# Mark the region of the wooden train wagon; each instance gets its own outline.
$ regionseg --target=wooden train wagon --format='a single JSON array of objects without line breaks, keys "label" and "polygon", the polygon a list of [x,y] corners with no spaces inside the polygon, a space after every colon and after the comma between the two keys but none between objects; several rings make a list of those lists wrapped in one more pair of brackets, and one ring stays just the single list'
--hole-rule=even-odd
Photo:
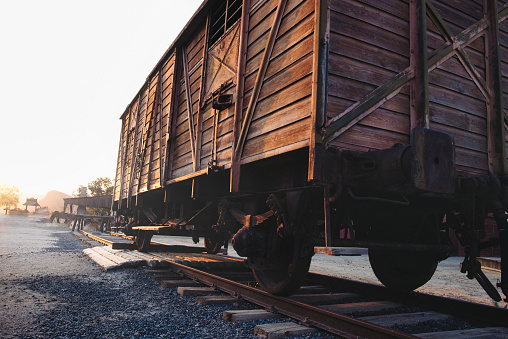
[{"label": "wooden train wagon", "polygon": [[[401,290],[413,290],[429,280],[438,264],[450,251],[448,232],[453,231],[468,249],[463,267],[469,278],[476,277],[494,299],[501,299],[495,288],[482,275],[475,258],[480,249],[500,242],[505,257],[508,250],[507,228],[505,183],[507,176],[506,139],[508,96],[508,0],[205,0],[148,76],[143,85],[123,114],[112,208],[129,223],[125,231],[133,234],[141,250],[149,245],[152,234],[186,234],[204,237],[209,252],[215,252],[231,237],[238,254],[246,256],[262,288],[273,293],[288,294],[298,288],[308,270],[315,246],[368,247],[371,264],[378,278],[387,286]],[[501,234],[497,242],[484,239],[483,223],[487,214],[493,212]],[[506,295],[508,278],[504,275],[499,285]]]}]

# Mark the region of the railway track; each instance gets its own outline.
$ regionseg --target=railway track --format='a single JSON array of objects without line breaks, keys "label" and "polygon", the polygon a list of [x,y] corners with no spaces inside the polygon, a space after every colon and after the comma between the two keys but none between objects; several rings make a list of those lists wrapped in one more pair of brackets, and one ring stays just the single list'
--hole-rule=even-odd
[{"label": "railway track", "polygon": [[[153,279],[161,281],[162,287],[176,287],[181,295],[206,295],[219,293],[223,296],[199,297],[199,303],[228,303],[243,300],[261,307],[261,311],[225,312],[224,318],[231,321],[249,315],[246,319],[273,317],[282,315],[291,318],[308,329],[315,328],[346,338],[366,337],[375,338],[471,338],[477,336],[493,338],[508,338],[508,309],[499,308],[419,293],[397,294],[381,286],[313,273],[308,274],[307,286],[302,288],[300,293],[287,298],[271,295],[255,287],[255,281],[251,272],[237,264],[235,269],[228,268],[203,270],[178,263],[153,251],[150,255],[164,262],[169,267],[148,271]],[[276,337],[281,334],[296,334],[294,326],[287,330],[283,325],[267,325],[266,329],[259,327],[260,333],[268,337]],[[96,237],[95,241],[105,244],[109,241]],[[238,258],[227,258],[241,262]]]}]

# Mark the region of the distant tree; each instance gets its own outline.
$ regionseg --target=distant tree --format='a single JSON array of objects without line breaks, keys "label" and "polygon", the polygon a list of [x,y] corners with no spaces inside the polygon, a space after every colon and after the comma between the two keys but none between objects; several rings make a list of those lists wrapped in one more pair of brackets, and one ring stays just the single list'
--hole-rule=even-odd
[{"label": "distant tree", "polygon": [[8,209],[12,209],[12,208],[17,206],[19,202],[19,191],[18,187],[14,186],[4,185],[0,185],[0,206],[4,206]]},{"label": "distant tree", "polygon": [[100,177],[89,183],[88,184],[88,189],[91,193],[91,196],[98,196],[111,195],[113,192],[113,183],[111,179],[106,177]]},{"label": "distant tree", "polygon": [[[87,188],[81,185],[72,193],[72,197],[76,198],[81,197],[81,193],[82,189],[86,189],[86,196],[90,197],[94,197],[107,195],[111,195],[113,192],[113,183],[111,179],[106,177],[100,177],[88,183]],[[87,213],[94,215],[105,215],[109,214],[109,208],[101,208],[87,207]]]},{"label": "distant tree", "polygon": [[[113,192],[113,183],[111,179],[106,177],[99,177],[88,184],[88,189],[93,197],[100,196],[111,195]],[[109,209],[105,208],[89,208],[88,210],[90,214],[101,215],[106,215],[109,213]]]}]

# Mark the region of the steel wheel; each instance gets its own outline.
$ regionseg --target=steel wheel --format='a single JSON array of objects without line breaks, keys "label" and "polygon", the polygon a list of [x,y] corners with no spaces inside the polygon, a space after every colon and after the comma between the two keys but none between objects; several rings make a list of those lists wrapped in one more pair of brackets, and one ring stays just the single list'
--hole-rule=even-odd
[{"label": "steel wheel", "polygon": [[217,254],[220,250],[224,243],[224,238],[218,234],[214,235],[205,236],[204,238],[204,242],[207,253],[212,254]]},{"label": "steel wheel", "polygon": [[[384,249],[377,247],[378,248],[369,248],[369,260],[374,273],[381,283],[392,290],[404,292],[412,291],[427,283],[432,278],[442,254],[425,251]],[[401,210],[390,213],[400,216],[395,220],[390,216],[386,216],[377,220],[377,225],[371,231],[372,240],[384,242],[392,242],[404,244],[440,244],[440,230],[442,215],[436,214],[419,215],[410,210]]]},{"label": "steel wheel", "polygon": [[377,278],[387,287],[394,290],[405,292],[414,290],[428,282],[432,277],[438,265],[438,261],[431,254],[423,252],[393,251],[375,249],[369,249],[369,259],[372,268]]},{"label": "steel wheel", "polygon": [[263,290],[273,294],[285,296],[291,295],[297,291],[303,283],[309,270],[312,256],[304,253],[303,240],[297,240],[293,239],[279,239],[283,242],[282,249],[284,250],[278,253],[290,253],[285,257],[276,256],[277,259],[267,260],[265,267],[253,267],[253,272],[257,282]]},{"label": "steel wheel", "polygon": [[142,252],[145,252],[149,250],[153,233],[149,231],[139,231],[137,235],[136,235],[134,239],[134,243],[136,244],[138,250]]}]

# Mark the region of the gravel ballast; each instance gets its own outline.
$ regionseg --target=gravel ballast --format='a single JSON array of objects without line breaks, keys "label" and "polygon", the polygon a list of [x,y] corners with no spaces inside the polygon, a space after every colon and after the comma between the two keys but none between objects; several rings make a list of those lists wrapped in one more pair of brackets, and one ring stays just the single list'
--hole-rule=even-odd
[{"label": "gravel ballast", "polygon": [[[208,306],[197,305],[194,297],[180,297],[174,289],[162,289],[159,282],[152,281],[142,268],[130,268],[105,272],[81,252],[88,246],[75,238],[66,225],[58,224],[37,223],[28,218],[0,215],[0,338],[258,338],[253,333],[255,325],[270,322],[280,322],[281,319],[239,323],[229,323],[221,319],[224,310],[257,308],[248,304]],[[302,338],[329,338],[334,336],[324,333],[316,333]]]}]

